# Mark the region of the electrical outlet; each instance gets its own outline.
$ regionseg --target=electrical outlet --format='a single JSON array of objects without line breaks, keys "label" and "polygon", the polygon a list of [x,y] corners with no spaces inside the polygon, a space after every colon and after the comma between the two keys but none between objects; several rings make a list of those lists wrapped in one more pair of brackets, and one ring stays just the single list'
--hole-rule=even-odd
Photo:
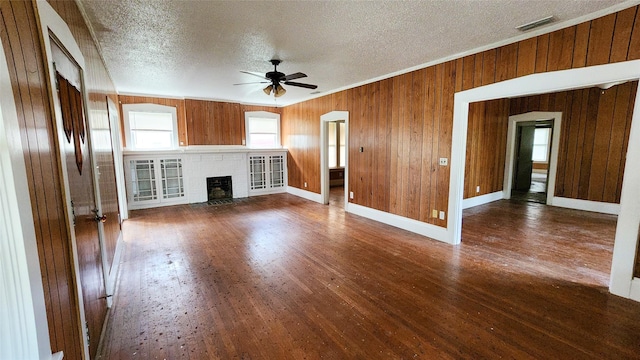
[{"label": "electrical outlet", "polygon": [[349,194],[350,199],[354,199],[354,194],[352,190]]},{"label": "electrical outlet", "polygon": [[445,213],[444,211],[440,211],[439,214],[439,219],[441,220],[445,220]]},{"label": "electrical outlet", "polygon": [[479,193],[480,191],[480,186],[477,186],[476,189],[476,193]]},{"label": "electrical outlet", "polygon": [[307,182],[304,182],[304,187],[307,188]]},{"label": "electrical outlet", "polygon": [[433,218],[437,218],[438,216],[438,210],[434,209],[433,211],[432,209],[432,216]]},{"label": "electrical outlet", "polygon": [[447,166],[448,164],[448,158],[440,158],[439,161],[439,165],[443,166]]}]

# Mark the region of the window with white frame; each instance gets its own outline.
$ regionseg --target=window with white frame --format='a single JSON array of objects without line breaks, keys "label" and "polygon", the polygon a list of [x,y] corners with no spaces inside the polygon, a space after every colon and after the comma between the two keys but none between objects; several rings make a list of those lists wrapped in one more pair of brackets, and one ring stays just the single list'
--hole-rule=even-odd
[{"label": "window with white frame", "polygon": [[551,136],[551,128],[536,128],[534,134],[534,139],[532,156],[532,160],[538,162],[548,162],[549,145]]},{"label": "window with white frame", "polygon": [[281,147],[280,138],[280,114],[261,111],[255,112],[245,112],[245,119],[246,146],[250,148],[267,148],[272,149]]},{"label": "window with white frame", "polygon": [[123,109],[125,124],[125,128],[126,148],[132,150],[161,150],[174,149],[178,147],[177,124],[177,113],[175,107],[153,104],[124,104]]}]

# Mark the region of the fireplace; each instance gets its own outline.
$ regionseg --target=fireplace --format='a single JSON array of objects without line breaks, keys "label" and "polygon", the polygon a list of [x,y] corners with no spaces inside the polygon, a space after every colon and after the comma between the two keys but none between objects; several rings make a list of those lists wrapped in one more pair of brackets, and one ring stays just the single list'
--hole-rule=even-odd
[{"label": "fireplace", "polygon": [[233,198],[232,185],[232,176],[223,176],[221,177],[209,177],[206,179],[207,187],[208,201],[212,201],[229,200]]}]

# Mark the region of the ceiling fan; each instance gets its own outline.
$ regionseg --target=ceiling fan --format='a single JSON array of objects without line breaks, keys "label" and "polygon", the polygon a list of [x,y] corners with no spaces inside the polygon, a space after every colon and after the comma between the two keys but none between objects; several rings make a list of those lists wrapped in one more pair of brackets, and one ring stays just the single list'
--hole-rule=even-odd
[{"label": "ceiling fan", "polygon": [[234,84],[235,85],[239,85],[263,83],[268,84],[262,91],[269,96],[273,91],[274,97],[279,97],[285,94],[286,90],[282,87],[281,82],[288,85],[311,89],[316,89],[317,85],[308,84],[290,81],[292,80],[307,77],[306,74],[299,72],[287,75],[277,71],[277,67],[282,61],[277,59],[269,60],[274,67],[274,70],[263,75],[260,73],[255,72],[241,71],[243,73],[263,78],[265,81],[254,82]]}]

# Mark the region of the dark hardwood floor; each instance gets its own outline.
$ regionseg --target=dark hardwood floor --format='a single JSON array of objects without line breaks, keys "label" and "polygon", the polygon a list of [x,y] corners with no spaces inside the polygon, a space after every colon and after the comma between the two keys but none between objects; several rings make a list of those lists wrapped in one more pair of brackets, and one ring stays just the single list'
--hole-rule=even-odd
[{"label": "dark hardwood floor", "polygon": [[102,349],[103,359],[431,359],[490,358],[545,359],[620,359],[640,357],[640,303],[613,296],[606,291],[616,218],[534,204],[502,201],[465,211],[462,245],[451,246],[344,212],[340,206],[325,206],[285,194],[254,197],[226,206],[189,205],[134,211],[124,227],[125,247],[115,304],[110,314]]}]

